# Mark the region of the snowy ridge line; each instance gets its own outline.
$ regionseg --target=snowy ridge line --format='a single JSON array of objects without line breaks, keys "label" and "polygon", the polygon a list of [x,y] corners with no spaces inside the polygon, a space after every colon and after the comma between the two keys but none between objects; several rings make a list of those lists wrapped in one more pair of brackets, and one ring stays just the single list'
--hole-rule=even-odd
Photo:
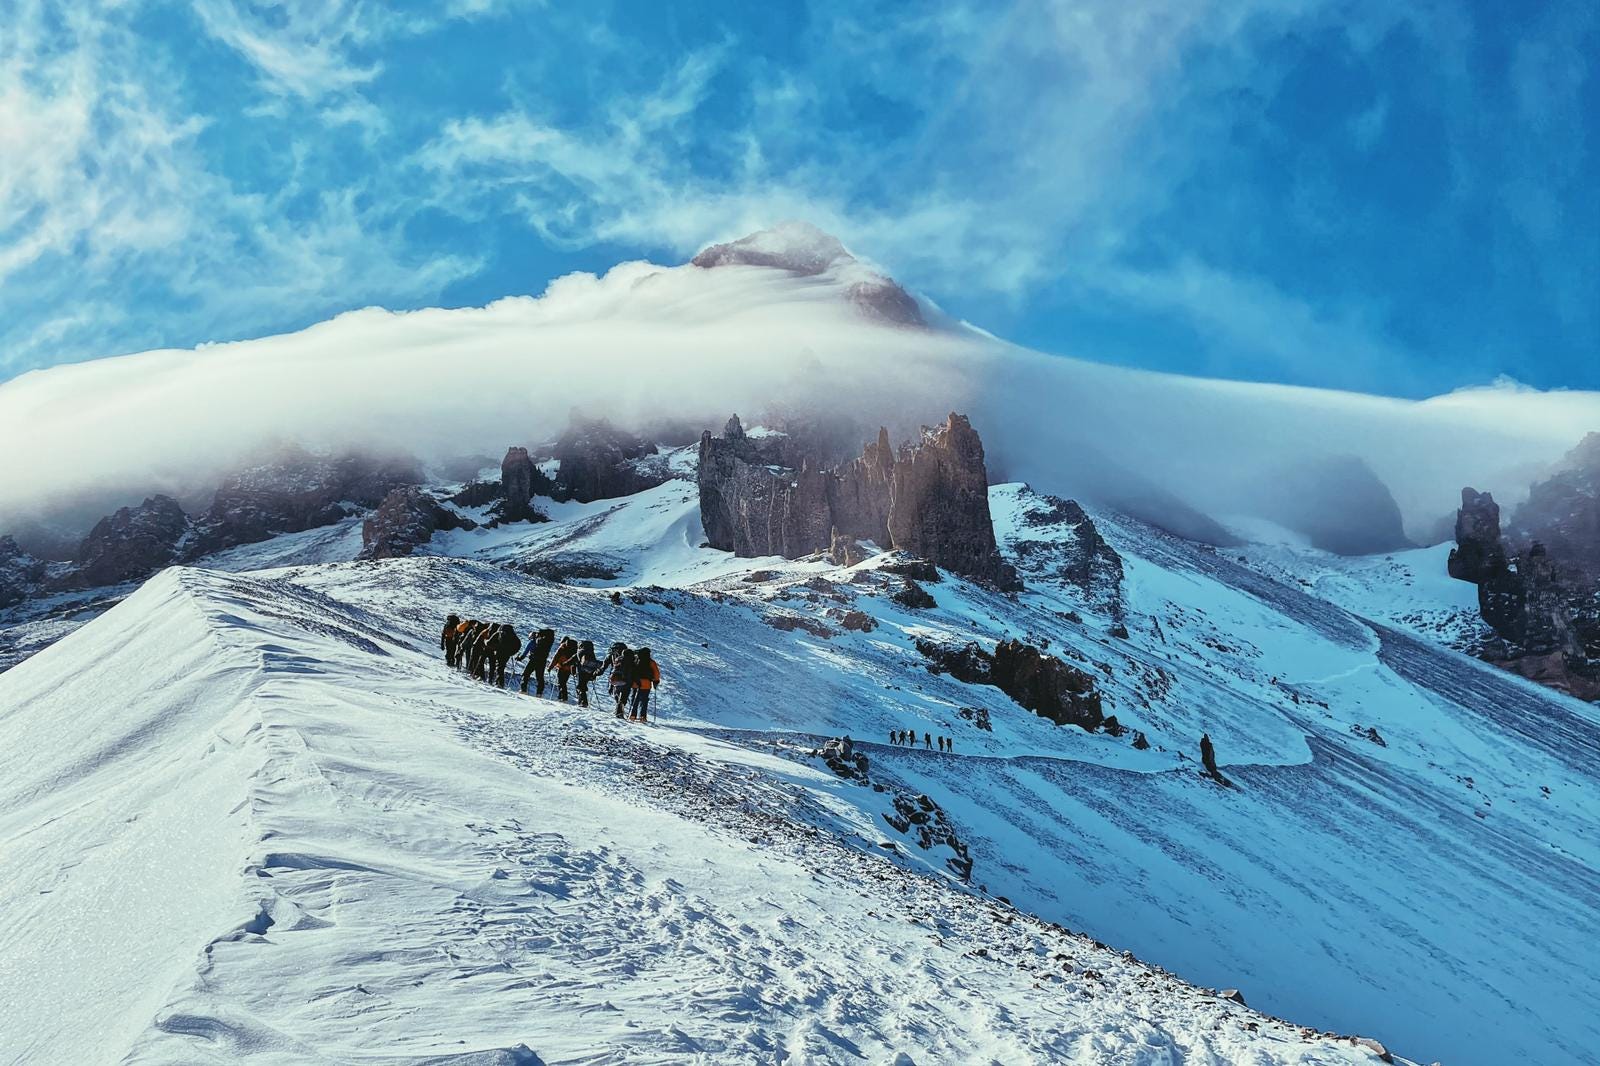
[{"label": "snowy ridge line", "polygon": [[[159,752],[184,751],[191,764],[164,768],[154,793],[127,751],[73,780],[56,776],[64,810],[88,805],[79,789],[116,790],[112,809],[82,819],[105,842],[72,869],[46,870],[54,856],[76,860],[82,840],[54,820],[6,831],[24,829],[38,868],[0,890],[7,913],[33,929],[87,930],[62,967],[53,944],[36,936],[7,943],[4,959],[33,978],[0,985],[0,1015],[31,1019],[21,1058],[90,1063],[343,1063],[355,1060],[456,1064],[779,1059],[957,1061],[1168,1062],[1193,1056],[1292,1063],[1370,1063],[1368,1052],[1267,1018],[1109,950],[852,847],[838,838],[874,820],[830,773],[671,730],[645,735],[595,716],[470,684],[384,625],[378,612],[274,580],[175,570],[5,680],[5,695],[48,686],[39,704],[7,712],[16,739],[55,725],[67,764],[80,765],[85,721],[60,729],[65,710],[115,685],[140,684],[139,713],[164,723]],[[141,677],[134,664],[159,664],[172,648],[179,677]],[[235,687],[220,693],[205,687],[218,654]],[[569,731],[589,750],[577,760],[560,757]],[[741,816],[758,820],[758,843],[738,834]],[[702,784],[723,800],[700,803]],[[717,825],[692,817],[704,805]]]}]

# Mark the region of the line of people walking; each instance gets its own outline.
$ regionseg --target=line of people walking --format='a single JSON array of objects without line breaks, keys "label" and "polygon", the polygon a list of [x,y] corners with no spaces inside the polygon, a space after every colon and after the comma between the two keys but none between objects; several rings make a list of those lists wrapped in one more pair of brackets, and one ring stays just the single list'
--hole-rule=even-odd
[{"label": "line of people walking", "polygon": [[[925,731],[922,735],[922,744],[925,749],[932,750],[936,741],[940,752],[953,752],[953,738],[941,735],[936,737]],[[918,737],[915,730],[894,730],[889,735],[891,744],[898,746],[907,746],[915,748],[918,742]]]},{"label": "line of people walking", "polygon": [[609,675],[608,687],[616,718],[648,722],[651,693],[661,684],[661,670],[648,647],[630,649],[623,641],[612,644],[604,660],[597,658],[593,642],[564,635],[557,643],[555,629],[537,628],[524,642],[512,625],[467,619],[451,612],[446,619],[439,641],[448,665],[499,688],[506,688],[506,671],[511,661],[526,662],[521,674],[519,692],[528,693],[531,681],[536,697],[545,695],[548,673],[554,674],[555,698],[565,703],[574,693],[579,707],[589,707],[590,688],[604,675]]}]

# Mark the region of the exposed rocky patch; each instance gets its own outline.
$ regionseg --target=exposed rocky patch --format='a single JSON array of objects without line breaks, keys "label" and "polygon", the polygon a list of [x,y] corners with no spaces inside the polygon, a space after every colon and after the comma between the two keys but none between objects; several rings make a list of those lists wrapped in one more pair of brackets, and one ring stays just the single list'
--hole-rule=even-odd
[{"label": "exposed rocky patch", "polygon": [[46,563],[23,550],[12,536],[0,534],[0,610],[35,596],[46,573]]},{"label": "exposed rocky patch", "polygon": [[1076,725],[1091,732],[1102,727],[1101,697],[1091,675],[1018,640],[1001,641],[992,655],[974,641],[957,647],[919,638],[914,647],[928,662],[929,672],[947,674],[964,683],[995,686],[1021,706],[1057,724]]},{"label": "exposed rocky patch", "polygon": [[886,428],[864,448],[862,456],[836,469],[823,469],[804,457],[798,470],[773,464],[775,448],[747,434],[737,416],[732,417],[719,438],[707,431],[702,435],[697,469],[702,521],[709,546],[747,557],[778,554],[791,559],[838,549],[841,539],[870,540],[884,548],[903,549],[934,564],[1007,590],[1021,587],[1015,572],[1000,556],[994,537],[982,443],[964,415],[952,414],[942,426],[924,431],[922,441],[891,454]]},{"label": "exposed rocky patch", "polygon": [[415,486],[403,486],[392,491],[374,513],[363,522],[363,547],[358,557],[362,559],[381,559],[401,557],[412,554],[439,530],[476,528],[476,523],[439,503],[434,497]]},{"label": "exposed rocky patch", "polygon": [[187,546],[186,560],[239,545],[259,542],[281,533],[294,533],[335,523],[353,513],[378,507],[394,488],[421,483],[421,473],[414,460],[407,458],[381,458],[358,454],[322,455],[291,447],[272,460],[258,464],[225,481],[215,494],[212,505],[194,520],[194,533]]},{"label": "exposed rocky patch", "polygon": [[1455,528],[1457,544],[1446,563],[1451,576],[1477,585],[1479,613],[1494,635],[1474,649],[1481,658],[1535,681],[1585,700],[1600,700],[1600,434],[1591,433],[1563,458],[1549,477],[1534,485],[1506,532],[1502,533],[1500,509],[1490,494],[1464,488]]},{"label": "exposed rocky patch", "polygon": [[532,497],[534,493],[536,469],[527,449],[519,446],[513,446],[508,448],[501,465],[501,486],[503,501],[500,518],[508,522],[530,520],[533,516]]},{"label": "exposed rocky patch", "polygon": [[181,559],[190,528],[189,520],[176,500],[163,494],[145,499],[138,507],[124,507],[99,521],[81,543],[74,561],[74,570],[65,583],[71,587],[89,588],[142,579]]},{"label": "exposed rocky patch", "polygon": [[924,850],[947,847],[955,854],[945,862],[947,867],[965,881],[970,878],[974,864],[968,848],[960,839],[943,809],[926,794],[911,795],[896,791],[893,800],[893,812],[883,814],[884,820],[899,833],[913,836],[918,846]]},{"label": "exposed rocky patch", "polygon": [[1024,707],[1059,725],[1070,724],[1092,732],[1103,724],[1100,695],[1090,675],[1021,641],[1007,640],[997,644],[991,671],[992,683]]},{"label": "exposed rocky patch", "polygon": [[554,455],[559,464],[552,492],[557,499],[569,499],[584,503],[627,496],[664,483],[670,476],[661,464],[647,464],[639,461],[659,454],[656,445],[612,425],[605,419],[587,419],[575,415],[555,446]]},{"label": "exposed rocky patch", "polygon": [[889,596],[892,601],[904,607],[915,610],[935,609],[938,605],[934,597],[916,580],[904,577],[899,588]]},{"label": "exposed rocky patch", "polygon": [[1026,580],[1053,583],[1077,589],[1082,596],[1083,606],[1120,624],[1125,616],[1122,559],[1100,534],[1093,521],[1076,501],[1035,493],[1025,485],[1018,496],[1018,526],[1007,531],[1002,546]]}]

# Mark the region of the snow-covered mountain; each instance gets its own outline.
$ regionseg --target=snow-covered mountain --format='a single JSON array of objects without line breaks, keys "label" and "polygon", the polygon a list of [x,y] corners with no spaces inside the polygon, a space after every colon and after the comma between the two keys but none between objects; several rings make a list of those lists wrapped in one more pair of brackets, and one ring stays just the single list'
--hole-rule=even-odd
[{"label": "snow-covered mountain", "polygon": [[[354,314],[290,337],[71,367],[0,386],[0,448],[40,458],[0,488],[0,509],[123,491],[69,560],[0,548],[0,1062],[995,1062],[1171,1063],[1586,1062],[1599,1044],[1600,709],[1467,657],[1484,635],[1474,586],[1447,576],[1448,543],[1408,549],[1406,535],[1474,471],[1517,471],[1557,455],[1596,414],[1595,397],[1496,390],[1418,403],[1144,375],[1018,351],[944,316],[814,229],[792,228],[713,248],[683,268],[631,264],[483,310]],[[446,666],[437,643],[446,612],[653,649],[666,678],[650,726],[489,685]],[[252,443],[266,432],[333,452],[259,460]],[[969,404],[973,417],[918,436],[908,427]],[[632,432],[579,420],[562,435],[570,410],[609,415]],[[1214,741],[1219,773],[1202,772],[1200,737]],[[1302,487],[1276,501],[1262,470]],[[862,420],[892,427],[858,452]],[[896,739],[950,737],[952,751]]]}]

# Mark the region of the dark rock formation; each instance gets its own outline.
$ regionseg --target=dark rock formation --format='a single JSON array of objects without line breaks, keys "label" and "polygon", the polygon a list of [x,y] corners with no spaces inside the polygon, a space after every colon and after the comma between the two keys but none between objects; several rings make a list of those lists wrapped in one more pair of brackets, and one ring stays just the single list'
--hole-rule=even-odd
[{"label": "dark rock formation", "polygon": [[374,513],[363,522],[363,546],[358,559],[385,559],[410,555],[440,530],[476,528],[476,523],[443,506],[430,495],[415,486],[403,486],[390,492]]},{"label": "dark rock formation", "polygon": [[958,712],[960,717],[973,723],[976,728],[986,731],[992,731],[989,713],[987,709],[982,707],[961,707]]},{"label": "dark rock formation", "polygon": [[985,579],[1003,589],[1021,588],[1014,570],[1000,558],[989,508],[987,474],[981,440],[966,417],[952,412],[943,425],[925,435],[919,446],[903,450],[895,463],[888,522],[891,546],[918,555],[957,573]]},{"label": "dark rock formation", "polygon": [[1102,537],[1092,520],[1075,501],[1037,493],[1024,486],[1018,499],[1019,524],[1002,547],[1016,562],[1017,567],[1026,580],[1070,586],[1082,594],[1083,606],[1120,623],[1126,614],[1122,590],[1124,577],[1121,557]]},{"label": "dark rock formation", "polygon": [[75,568],[68,582],[73,587],[89,588],[142,579],[180,559],[190,527],[189,520],[176,500],[162,494],[146,499],[136,508],[124,507],[98,522],[80,544],[75,560]]},{"label": "dark rock formation", "polygon": [[829,556],[835,566],[844,567],[854,566],[865,560],[867,556],[855,537],[841,534],[834,530],[831,537]]},{"label": "dark rock formation", "polygon": [[1544,545],[1546,552],[1564,568],[1586,575],[1600,575],[1600,432],[1589,434],[1560,461],[1550,476],[1532,486],[1527,499],[1517,510],[1508,528],[1508,537],[1518,546],[1527,546],[1536,541]]},{"label": "dark rock formation", "polygon": [[449,498],[449,502],[458,506],[473,508],[483,507],[503,498],[505,493],[502,482],[496,481],[479,481],[475,480],[468,483],[459,491]]},{"label": "dark rock formation", "polygon": [[1448,555],[1447,566],[1450,577],[1476,584],[1503,572],[1507,565],[1500,524],[1500,509],[1490,493],[1480,493],[1470,487],[1462,489],[1462,503],[1455,520],[1454,534],[1457,546]]},{"label": "dark rock formation", "polygon": [[990,685],[994,684],[992,673],[993,657],[974,641],[960,646],[947,645],[924,639],[918,639],[915,643],[916,650],[928,661],[927,669],[934,674],[947,674],[964,683]]},{"label": "dark rock formation", "polygon": [[821,759],[838,777],[863,782],[868,781],[870,764],[868,756],[864,753],[855,751],[851,738],[847,737],[830,738],[820,749],[814,749],[810,753],[813,757]]},{"label": "dark rock formation", "polygon": [[893,800],[893,811],[883,815],[886,822],[898,832],[905,834],[914,834],[919,847],[926,851],[941,846],[950,848],[955,854],[946,865],[964,880],[970,878],[973,860],[967,847],[960,839],[942,808],[925,794],[911,795],[897,791]]},{"label": "dark rock formation", "polygon": [[1451,576],[1477,584],[1480,615],[1496,636],[1478,647],[1480,657],[1537,682],[1586,700],[1600,700],[1600,434],[1590,434],[1562,459],[1551,475],[1533,486],[1506,533],[1502,534],[1499,509],[1489,495],[1465,488],[1456,523],[1457,545],[1447,561]]},{"label": "dark rock formation", "polygon": [[10,535],[0,536],[0,610],[34,596],[46,572],[46,563],[24,551]]},{"label": "dark rock formation", "polygon": [[1090,675],[1017,640],[1007,640],[997,645],[992,666],[992,683],[1024,707],[1060,725],[1070,723],[1092,732],[1102,725],[1101,698]]},{"label": "dark rock formation", "polygon": [[923,610],[937,608],[937,601],[918,582],[910,578],[903,578],[901,587],[890,596],[891,600],[900,605],[913,610]]},{"label": "dark rock formation", "polygon": [[258,542],[282,533],[291,533],[333,524],[353,513],[379,506],[394,488],[420,483],[421,473],[412,459],[380,458],[353,453],[336,456],[320,455],[291,447],[272,460],[253,467],[227,480],[217,491],[210,509],[197,517],[185,557],[191,559],[237,545]]},{"label": "dark rock formation", "polygon": [[1316,548],[1342,555],[1361,555],[1403,550],[1414,546],[1405,535],[1401,514],[1387,486],[1363,460],[1350,454],[1319,458],[1279,470],[1263,479],[1262,493],[1254,508],[1260,515],[1307,536]]},{"label": "dark rock formation", "polygon": [[1001,641],[992,655],[973,642],[957,647],[919,639],[914,646],[927,660],[930,673],[947,673],[962,683],[994,685],[1025,708],[1058,724],[1073,724],[1092,732],[1103,725],[1101,699],[1091,675],[1020,641]]},{"label": "dark rock formation", "polygon": [[658,453],[655,445],[612,425],[604,419],[588,419],[574,415],[567,430],[556,443],[554,455],[560,465],[553,484],[556,498],[589,502],[626,496],[661,484],[668,479],[665,471],[638,461]]},{"label": "dark rock formation", "polygon": [[925,432],[921,442],[891,455],[886,430],[864,448],[863,456],[835,470],[821,469],[805,458],[798,470],[773,467],[771,450],[746,435],[736,415],[720,437],[702,434],[697,471],[703,524],[709,546],[747,557],[777,554],[792,558],[833,550],[836,535],[875,542],[880,548],[904,549],[939,566],[1010,590],[1021,586],[1014,572],[1000,557],[994,538],[981,440],[965,417],[953,413],[944,425]]},{"label": "dark rock formation", "polygon": [[504,501],[500,515],[502,522],[524,521],[533,517],[532,499],[536,469],[525,447],[513,446],[508,448],[501,464],[501,488]]}]

